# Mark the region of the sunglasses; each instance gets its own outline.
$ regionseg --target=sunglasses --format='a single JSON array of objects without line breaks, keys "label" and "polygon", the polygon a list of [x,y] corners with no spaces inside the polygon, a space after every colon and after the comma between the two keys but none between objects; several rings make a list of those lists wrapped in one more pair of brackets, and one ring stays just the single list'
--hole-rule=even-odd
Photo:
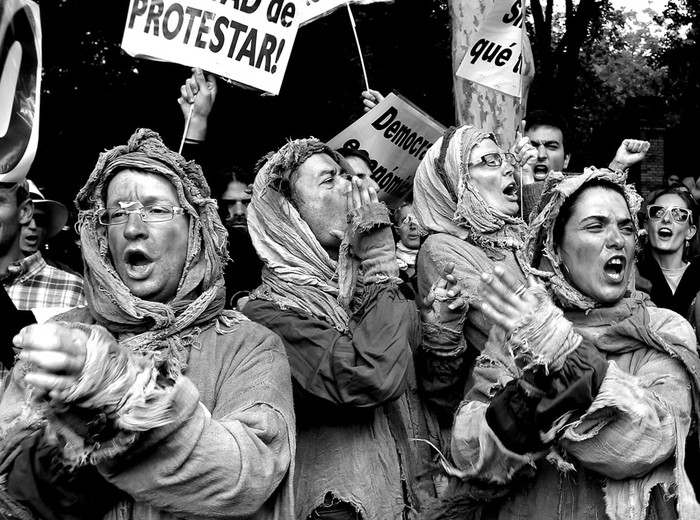
[{"label": "sunglasses", "polygon": [[651,205],[647,207],[647,215],[650,220],[660,220],[669,212],[674,222],[681,223],[686,223],[692,216],[692,211],[688,209],[674,206],[670,207],[661,205]]},{"label": "sunglasses", "polygon": [[475,162],[471,163],[470,166],[474,166],[478,165],[482,163],[489,167],[494,168],[499,167],[503,164],[503,160],[507,161],[510,165],[517,166],[518,162],[516,157],[513,153],[505,152],[498,153],[497,151],[493,153],[489,153],[482,156]]}]

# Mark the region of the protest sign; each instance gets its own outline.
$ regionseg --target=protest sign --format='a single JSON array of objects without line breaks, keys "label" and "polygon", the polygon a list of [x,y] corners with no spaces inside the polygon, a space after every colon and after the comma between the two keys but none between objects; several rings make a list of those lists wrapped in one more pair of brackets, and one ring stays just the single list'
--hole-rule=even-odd
[{"label": "protest sign", "polygon": [[524,28],[524,17],[526,0],[496,0],[478,30],[473,42],[469,47],[456,73],[460,77],[483,85],[513,96],[522,97],[522,83],[523,47],[530,44]]},{"label": "protest sign", "polygon": [[196,66],[239,83],[274,94],[278,94],[289,59],[298,28],[302,5],[305,0],[179,0],[131,0],[121,47],[132,56],[173,62],[189,66]]},{"label": "protest sign", "polygon": [[39,8],[35,2],[28,0],[1,0],[0,5],[0,43],[2,51],[0,58],[2,73],[0,80],[0,182],[18,182],[25,178],[35,158],[38,143],[42,56],[41,51],[41,26]]},{"label": "protest sign", "polygon": [[380,187],[379,198],[391,208],[399,206],[412,192],[413,178],[418,165],[434,142],[443,135],[445,128],[406,99],[392,92],[379,104],[332,139],[327,144],[334,149],[345,147],[365,150],[369,155],[371,162],[372,177]]},{"label": "protest sign", "polygon": [[[303,12],[300,21],[300,27],[321,17],[328,15],[340,7],[346,4],[346,0],[303,0]],[[362,5],[380,2],[393,3],[393,0],[349,0],[349,3]]]}]

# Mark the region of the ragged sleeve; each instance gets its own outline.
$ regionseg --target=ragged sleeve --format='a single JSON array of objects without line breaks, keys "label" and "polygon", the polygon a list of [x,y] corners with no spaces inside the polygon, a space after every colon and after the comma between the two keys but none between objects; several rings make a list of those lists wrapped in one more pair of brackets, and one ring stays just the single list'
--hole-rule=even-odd
[{"label": "ragged sleeve", "polygon": [[362,307],[353,315],[349,332],[339,331],[327,322],[295,309],[281,310],[268,301],[254,300],[247,303],[244,312],[249,318],[262,324],[277,333],[285,344],[290,361],[293,379],[303,392],[332,405],[362,408],[375,407],[399,397],[406,390],[406,376],[411,354],[411,344],[415,339],[418,325],[414,302],[406,300],[395,283],[374,283],[367,287]]}]

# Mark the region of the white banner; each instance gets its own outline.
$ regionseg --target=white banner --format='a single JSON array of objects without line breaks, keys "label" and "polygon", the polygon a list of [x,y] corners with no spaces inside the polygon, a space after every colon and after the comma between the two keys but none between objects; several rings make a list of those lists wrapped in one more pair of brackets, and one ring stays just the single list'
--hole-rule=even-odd
[{"label": "white banner", "polygon": [[131,0],[121,47],[132,56],[173,62],[189,66],[196,66],[232,80],[276,95],[279,91],[297,32],[304,0],[176,0]]},{"label": "white banner", "polygon": [[38,143],[42,61],[41,44],[42,35],[39,8],[35,2],[27,0],[1,0],[0,5],[0,65],[2,69],[0,80],[0,182],[18,182],[25,178],[35,158]]},{"label": "white banner", "polygon": [[378,105],[332,139],[327,144],[334,149],[345,147],[364,150],[370,154],[372,177],[380,186],[379,198],[391,208],[397,207],[412,192],[413,178],[418,165],[434,142],[443,135],[445,128],[406,99],[392,92]]},{"label": "white banner", "polygon": [[522,97],[522,78],[523,46],[529,46],[529,40],[524,29],[524,17],[526,0],[496,0],[479,29],[455,75],[516,97]]},{"label": "white banner", "polygon": [[[306,24],[319,18],[327,15],[346,4],[346,0],[303,0],[304,8],[300,22],[300,26]],[[380,2],[393,3],[393,0],[349,0],[349,3],[363,5]]]}]

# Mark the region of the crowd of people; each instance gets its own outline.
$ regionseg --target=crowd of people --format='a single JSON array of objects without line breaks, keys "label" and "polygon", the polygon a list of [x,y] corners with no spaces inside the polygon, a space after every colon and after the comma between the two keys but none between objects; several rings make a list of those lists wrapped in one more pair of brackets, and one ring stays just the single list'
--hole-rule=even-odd
[{"label": "crowd of people", "polygon": [[[649,142],[625,138],[608,167],[566,173],[571,154],[565,120],[545,111],[531,111],[513,148],[505,151],[494,134],[469,125],[449,128],[428,151],[415,172],[412,195],[392,209],[382,201],[369,156],[359,150],[333,149],[314,137],[293,139],[261,158],[251,175],[237,168],[212,173],[206,151],[207,122],[217,95],[216,79],[195,68],[181,88],[179,103],[187,122],[180,153],[169,148],[154,130],[137,129],[127,142],[103,152],[76,199],[83,272],[43,258],[45,241],[67,225],[67,207],[45,197],[31,180],[0,184],[0,301],[7,320],[0,337],[0,517],[11,519],[116,519],[223,518],[319,520],[554,519],[700,519],[695,487],[700,409],[700,361],[697,349],[699,275],[692,244],[698,226],[694,189],[679,182],[652,192],[644,202],[627,180],[627,169],[645,158]],[[368,111],[383,99],[379,91],[366,91],[362,99]]]}]

